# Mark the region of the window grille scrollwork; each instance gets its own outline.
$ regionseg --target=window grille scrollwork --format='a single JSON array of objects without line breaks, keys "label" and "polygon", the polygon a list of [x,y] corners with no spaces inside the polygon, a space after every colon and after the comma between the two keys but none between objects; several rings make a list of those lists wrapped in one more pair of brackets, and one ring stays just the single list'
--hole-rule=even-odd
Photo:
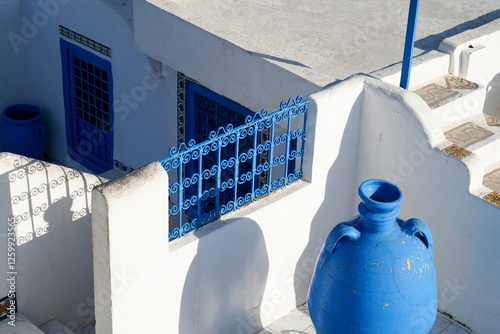
[{"label": "window grille scrollwork", "polygon": [[[298,96],[281,102],[279,110],[271,113],[266,109],[245,117],[243,125],[235,127],[231,124],[210,132],[206,141],[200,143],[190,140],[169,149],[169,157],[159,160],[165,170],[178,180],[169,186],[170,203],[169,215],[176,218],[171,220],[170,241],[174,240],[195,230],[272,192],[301,179],[306,134],[305,129],[309,102]],[[207,166],[206,161],[215,164]]]}]

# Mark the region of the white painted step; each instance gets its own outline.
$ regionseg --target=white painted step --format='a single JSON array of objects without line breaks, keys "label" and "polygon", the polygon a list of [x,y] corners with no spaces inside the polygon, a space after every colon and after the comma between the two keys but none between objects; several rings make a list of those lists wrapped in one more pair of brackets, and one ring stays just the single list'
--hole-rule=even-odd
[{"label": "white painted step", "polygon": [[88,326],[76,333],[74,334],[95,334],[95,327],[93,326]]},{"label": "white painted step", "polygon": [[74,334],[74,332],[73,332],[57,320],[53,320],[39,327],[45,334]]},{"label": "white painted step", "polygon": [[500,134],[495,134],[487,139],[480,142],[476,144],[469,146],[471,147],[467,148],[475,153],[484,161],[485,165],[490,165],[499,161],[500,157]]},{"label": "white painted step", "polygon": [[465,91],[462,96],[458,98],[432,110],[432,112],[436,118],[438,123],[438,126],[444,129],[451,128],[462,123],[464,119],[483,114],[483,108],[486,95],[486,87],[481,87],[477,89],[469,92]]},{"label": "white painted step", "polygon": [[44,332],[39,329],[24,316],[18,312],[15,316],[15,326],[9,325],[10,318],[3,319],[5,320],[0,321],[0,333],[3,334],[44,334]]},{"label": "white painted step", "polygon": [[[465,146],[459,142],[456,142],[457,145],[475,153],[483,162],[485,166],[491,165],[500,161],[500,127],[496,126],[489,126],[483,113],[464,119],[457,129],[458,129],[459,133],[462,133],[461,127],[469,128],[469,126],[479,126],[478,130],[483,131],[485,138],[478,141],[468,146]],[[444,129],[445,135],[447,130],[455,131],[452,129]]]}]

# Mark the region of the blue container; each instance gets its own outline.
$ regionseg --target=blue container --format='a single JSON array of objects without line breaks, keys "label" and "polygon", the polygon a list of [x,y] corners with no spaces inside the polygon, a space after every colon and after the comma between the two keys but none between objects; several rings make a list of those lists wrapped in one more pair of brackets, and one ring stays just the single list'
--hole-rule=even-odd
[{"label": "blue container", "polygon": [[382,334],[429,333],[433,326],[437,313],[437,299],[436,276],[433,260],[432,247],[433,243],[431,233],[427,225],[419,219],[402,220],[397,217],[400,211],[399,207],[402,201],[402,192],[395,184],[381,180],[368,180],[360,185],[359,194],[362,200],[358,208],[360,214],[349,221],[337,225],[330,233],[319,255],[309,290],[308,305],[311,318],[318,334],[345,333],[378,333]]},{"label": "blue container", "polygon": [[11,106],[5,109],[2,114],[2,121],[0,127],[0,141],[2,145],[2,151],[9,152],[37,159],[42,159],[44,155],[46,144],[46,130],[42,118],[42,114],[40,109],[32,105],[24,104],[20,104]]}]

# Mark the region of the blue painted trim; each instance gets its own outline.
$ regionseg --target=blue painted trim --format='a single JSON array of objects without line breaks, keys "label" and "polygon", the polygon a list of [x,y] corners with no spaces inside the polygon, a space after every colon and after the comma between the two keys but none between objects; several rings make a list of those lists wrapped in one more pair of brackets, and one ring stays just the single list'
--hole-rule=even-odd
[{"label": "blue painted trim", "polygon": [[[113,88],[112,71],[112,67],[110,62],[63,39],[60,39],[60,45],[63,81],[63,88],[66,124],[66,134],[68,155],[83,166],[95,173],[99,174],[104,172],[113,168],[114,134]],[[109,148],[106,152],[109,156],[108,162],[104,161],[92,156],[85,156],[79,153],[75,150],[76,142],[76,116],[73,115],[74,109],[71,90],[74,86],[74,72],[73,63],[71,59],[72,55],[93,65],[106,72],[108,77],[107,83],[108,83],[109,118],[110,128],[109,139],[110,141]]]},{"label": "blue painted trim", "polygon": [[416,30],[420,0],[410,0],[409,14],[408,19],[404,52],[401,78],[400,85],[401,88],[408,89],[409,85],[413,54]]}]

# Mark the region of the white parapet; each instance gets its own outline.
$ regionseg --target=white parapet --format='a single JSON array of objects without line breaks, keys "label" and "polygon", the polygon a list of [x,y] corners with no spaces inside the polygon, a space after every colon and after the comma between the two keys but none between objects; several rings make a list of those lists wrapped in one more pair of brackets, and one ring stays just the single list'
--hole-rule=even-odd
[{"label": "white parapet", "polygon": [[168,298],[166,285],[169,269],[167,265],[168,249],[168,176],[159,163],[154,162],[123,177],[114,180],[94,190],[92,200],[94,211],[92,217],[93,235],[95,311],[96,315],[96,333],[166,333],[164,317],[165,310],[162,306]]},{"label": "white parapet", "polygon": [[90,204],[92,187],[102,183],[104,179],[72,169],[10,153],[2,152],[0,156],[0,246],[0,266],[5,276],[10,271],[9,277],[14,277],[9,282],[5,279],[0,280],[0,298],[16,293],[18,309],[35,324],[39,325],[56,318],[69,328],[77,330],[93,322],[93,306],[87,301],[92,300],[93,293],[92,270],[91,209]]}]

